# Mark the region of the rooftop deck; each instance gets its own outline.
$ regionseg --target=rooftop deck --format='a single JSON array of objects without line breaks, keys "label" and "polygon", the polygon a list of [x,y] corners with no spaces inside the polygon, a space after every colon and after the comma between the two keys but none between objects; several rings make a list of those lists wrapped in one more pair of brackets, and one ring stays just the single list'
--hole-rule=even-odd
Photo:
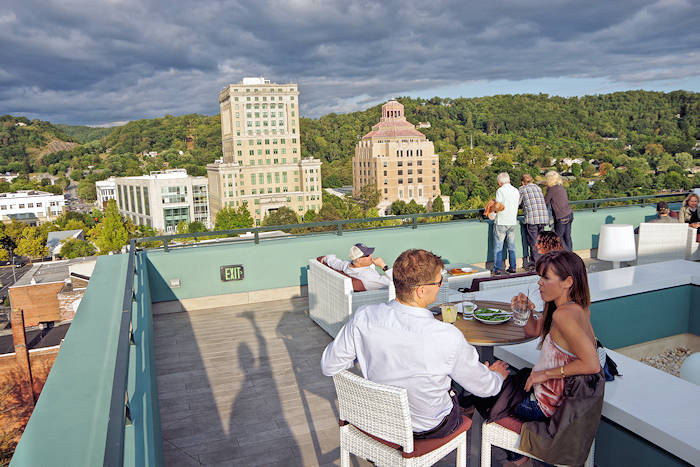
[{"label": "rooftop deck", "polygon": [[[257,304],[215,308],[188,313],[171,313],[155,315],[154,322],[161,422],[165,466],[234,466],[247,465],[322,466],[339,465],[339,437],[336,395],[332,380],[320,373],[320,355],[332,338],[308,318],[308,299],[301,298]],[[454,452],[437,465],[455,465]],[[371,465],[354,458],[353,465]]]}]

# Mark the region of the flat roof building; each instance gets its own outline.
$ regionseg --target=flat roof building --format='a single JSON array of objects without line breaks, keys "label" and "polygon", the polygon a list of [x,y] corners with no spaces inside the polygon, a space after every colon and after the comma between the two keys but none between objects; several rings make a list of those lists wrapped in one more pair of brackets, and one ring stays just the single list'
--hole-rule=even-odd
[{"label": "flat roof building", "polygon": [[268,213],[286,205],[301,217],[308,210],[320,211],[322,201],[320,160],[312,158],[303,158],[300,151],[298,89],[296,84],[277,84],[260,77],[256,78],[243,78],[241,83],[229,85],[219,93],[222,128],[222,141],[223,159],[207,166],[209,180],[211,216],[213,222],[217,212],[225,207],[236,208],[245,204],[258,226]]},{"label": "flat roof building", "polygon": [[115,179],[117,205],[121,214],[129,218],[137,225],[145,225],[163,232],[172,233],[176,231],[178,223],[184,221],[188,223],[196,221],[200,222],[210,229],[211,225],[209,214],[208,182],[205,177],[189,176],[185,169],[172,169],[164,171],[153,172],[149,175],[130,177],[119,177]]},{"label": "flat roof building", "polygon": [[52,193],[34,190],[20,190],[20,191],[8,193],[0,193],[0,220],[5,223],[10,223],[14,219],[34,225],[40,224],[47,221],[51,221],[62,214],[65,204],[65,199],[63,195],[57,195]]}]

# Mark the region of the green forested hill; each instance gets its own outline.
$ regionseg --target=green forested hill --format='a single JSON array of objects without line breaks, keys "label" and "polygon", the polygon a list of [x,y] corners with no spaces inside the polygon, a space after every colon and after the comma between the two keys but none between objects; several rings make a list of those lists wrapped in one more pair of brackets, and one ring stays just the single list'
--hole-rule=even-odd
[{"label": "green forested hill", "polygon": [[0,172],[28,172],[40,171],[40,157],[42,153],[46,153],[61,147],[70,147],[74,140],[60,129],[48,122],[37,120],[31,121],[24,117],[15,117],[3,114],[0,118]]},{"label": "green forested hill", "polygon": [[[400,98],[406,109],[406,116],[413,124],[423,120],[431,123],[431,128],[421,130],[435,145],[436,152],[452,155],[472,144],[488,153],[506,155],[516,162],[549,164],[544,158],[587,157],[615,163],[620,155],[643,156],[647,143],[660,143],[668,154],[690,152],[700,135],[700,94],[680,91],[669,93],[638,91],[629,91],[605,95],[567,98],[538,95],[502,95],[479,98],[446,99],[442,98],[422,99]],[[341,115],[331,114],[315,120],[302,119],[302,152],[329,162],[323,185],[332,186],[339,182],[350,184],[347,159],[353,155],[357,137],[367,133],[380,118],[380,105],[364,111]],[[632,150],[624,149],[631,144]]]},{"label": "green forested hill", "polygon": [[56,124],[55,126],[65,133],[67,135],[71,137],[76,141],[82,144],[101,139],[109,135],[114,129],[114,127],[105,128],[74,125]]},{"label": "green forested hill", "polygon": [[[545,95],[501,95],[478,98],[398,99],[405,105],[407,118],[413,123],[430,122],[431,128],[420,129],[434,143],[441,160],[441,191],[452,197],[453,207],[469,207],[481,203],[494,189],[493,173],[507,169],[516,178],[525,170],[536,175],[550,167],[563,171],[561,158],[584,158],[584,164],[572,166],[574,175],[587,177],[573,180],[569,189],[574,199],[643,193],[664,188],[688,188],[695,184],[686,171],[698,163],[693,158],[696,139],[700,139],[700,94],[681,91],[668,93],[639,91],[628,91],[595,96],[564,98]],[[192,114],[134,121],[113,129],[60,126],[21,117],[0,116],[0,171],[48,171],[54,174],[70,173],[73,179],[91,182],[111,176],[140,175],[150,171],[181,167],[196,175],[205,175],[206,164],[221,157],[220,117]],[[344,114],[330,114],[317,119],[301,118],[300,123],[302,155],[321,158],[324,187],[351,184],[351,160],[357,140],[379,121],[381,105],[363,111]],[[587,181],[597,171],[587,160],[605,163],[598,182],[590,190]],[[47,144],[51,141],[76,142],[83,144],[54,151]],[[553,157],[560,161],[553,165]]]}]

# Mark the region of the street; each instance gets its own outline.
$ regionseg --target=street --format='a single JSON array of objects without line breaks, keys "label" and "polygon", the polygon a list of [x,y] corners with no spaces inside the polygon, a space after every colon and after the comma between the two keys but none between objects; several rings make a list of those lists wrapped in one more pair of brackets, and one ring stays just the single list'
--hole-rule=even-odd
[{"label": "street", "polygon": [[0,266],[0,283],[3,285],[0,288],[0,298],[4,299],[8,294],[8,288],[14,284],[13,273],[14,269],[14,276],[17,280],[25,274],[31,268],[32,264],[28,264],[17,269],[14,265]]}]

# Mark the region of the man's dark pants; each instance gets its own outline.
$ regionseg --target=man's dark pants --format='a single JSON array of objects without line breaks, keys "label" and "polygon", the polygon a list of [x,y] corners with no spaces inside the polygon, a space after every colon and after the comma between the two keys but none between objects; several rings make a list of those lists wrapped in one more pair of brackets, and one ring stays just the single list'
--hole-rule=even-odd
[{"label": "man's dark pants", "polygon": [[547,224],[524,224],[526,232],[526,237],[530,252],[529,258],[531,262],[530,264],[534,266],[535,262],[538,260],[541,255],[537,251],[536,244],[539,233],[543,231],[546,225]]}]

